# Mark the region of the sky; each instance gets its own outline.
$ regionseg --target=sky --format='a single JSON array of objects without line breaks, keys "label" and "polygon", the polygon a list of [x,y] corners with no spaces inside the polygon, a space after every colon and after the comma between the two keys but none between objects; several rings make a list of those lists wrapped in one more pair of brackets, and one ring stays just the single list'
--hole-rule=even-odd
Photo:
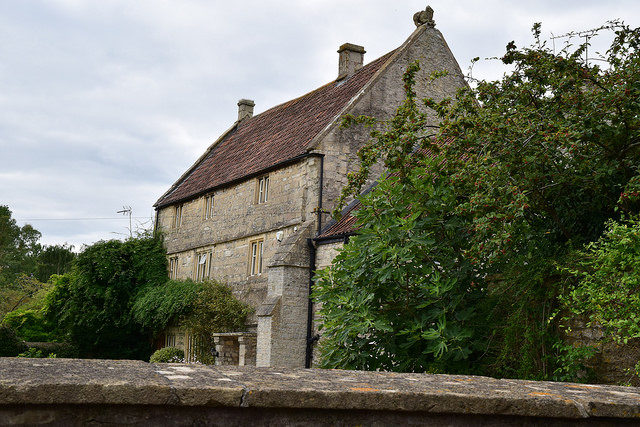
[{"label": "sky", "polygon": [[[41,244],[72,244],[77,249],[102,239],[126,238],[130,232],[129,217],[117,212],[131,207],[133,231],[152,226],[153,204],[237,117],[237,101],[242,98],[255,100],[255,114],[321,86],[337,77],[338,47],[347,41],[366,47],[365,64],[402,44],[415,28],[411,16],[428,5],[424,0],[311,0],[300,1],[140,0],[0,0],[0,205],[8,205],[19,225],[30,223],[42,233]],[[640,26],[640,4],[637,0],[573,1],[434,0],[429,3],[435,11],[433,18],[465,73],[474,57],[489,58],[501,56],[507,43],[513,39],[519,47],[531,44],[531,24],[541,21],[543,38],[594,28],[618,17],[634,28]],[[473,67],[473,78],[496,79],[505,71],[498,60],[482,60]]]}]

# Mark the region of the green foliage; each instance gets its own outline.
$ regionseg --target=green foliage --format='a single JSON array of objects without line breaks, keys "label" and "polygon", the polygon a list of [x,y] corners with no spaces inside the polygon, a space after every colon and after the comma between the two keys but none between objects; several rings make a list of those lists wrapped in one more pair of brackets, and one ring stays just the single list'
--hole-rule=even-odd
[{"label": "green foliage", "polygon": [[0,357],[14,357],[26,349],[26,346],[23,341],[19,339],[13,329],[8,326],[4,325],[0,325]]},{"label": "green foliage", "polygon": [[602,327],[606,338],[619,344],[626,343],[629,339],[640,337],[640,247],[640,216],[636,215],[620,221],[609,221],[605,231],[599,240],[587,245],[585,249],[576,252],[576,259],[572,260],[571,266],[563,269],[569,276],[568,291],[561,298],[562,307],[572,315],[582,315],[589,319],[589,325]]},{"label": "green foliage", "polygon": [[448,184],[446,175],[439,174],[440,162],[436,159],[426,159],[424,167],[409,170],[403,179],[396,176],[381,180],[377,188],[362,199],[362,206],[357,213],[359,223],[366,224],[359,235],[352,238],[335,260],[334,267],[319,273],[315,297],[321,303],[323,367],[376,370],[417,371],[438,371],[445,365],[464,371],[468,368],[462,362],[475,349],[469,339],[472,335],[474,313],[473,304],[480,291],[470,279],[472,265],[460,251],[466,236],[456,233],[466,220],[449,214],[457,202]]},{"label": "green foliage", "polygon": [[19,274],[12,283],[0,289],[0,317],[11,311],[21,308],[29,307],[41,301],[48,289],[48,285],[40,282],[35,277],[25,274]]},{"label": "green foliage", "polygon": [[197,339],[197,359],[202,363],[208,364],[213,363],[213,357],[210,352],[213,347],[213,339],[212,334],[218,332],[236,332],[244,330],[247,316],[253,312],[252,307],[238,300],[233,294],[229,286],[213,280],[209,280],[201,283],[197,295],[192,304],[190,312],[181,319],[180,324],[188,329]]},{"label": "green foliage", "polygon": [[25,351],[17,355],[17,357],[28,358],[41,358],[45,357],[42,351],[32,347],[30,347]]},{"label": "green foliage", "polygon": [[40,246],[37,242],[42,235],[29,224],[19,227],[16,222],[12,217],[12,213],[7,206],[0,205],[0,289],[10,284],[17,278],[20,273],[30,273],[34,271],[35,265],[35,260],[40,250]]},{"label": "green foliage", "polygon": [[17,335],[23,340],[33,342],[39,342],[54,341],[56,337],[51,324],[45,320],[43,310],[41,309],[21,309],[9,313],[5,316],[2,323],[14,329]]},{"label": "green foliage", "polygon": [[152,363],[180,363],[184,362],[185,356],[183,350],[175,347],[166,347],[155,351],[151,356],[149,362]]},{"label": "green foliage", "polygon": [[[418,100],[414,87],[419,64],[411,65],[404,76],[406,99],[393,118],[381,124],[369,117],[347,117],[345,124],[370,126],[372,139],[360,150],[361,171],[351,174],[342,199],[359,194],[372,166],[381,161],[390,173],[365,199],[358,220],[363,232],[343,250],[332,270],[321,275],[316,298],[324,304],[324,354],[325,366],[413,370],[437,368],[448,372],[466,370],[489,375],[538,379],[550,378],[574,356],[563,359],[554,347],[559,339],[556,322],[549,320],[558,308],[558,298],[565,289],[556,265],[570,265],[574,249],[598,239],[609,219],[638,212],[640,185],[640,30],[620,26],[605,59],[607,68],[583,60],[586,45],[555,52],[539,39],[540,26],[534,25],[535,45],[520,50],[510,43],[502,61],[513,69],[497,82],[478,81],[475,88],[460,91],[454,100]],[[630,292],[613,292],[628,309],[629,321],[605,325],[628,336],[635,334],[636,303]],[[587,282],[614,287],[606,271],[581,278]],[[435,139],[428,110],[442,120]],[[610,261],[610,273],[617,268],[630,268],[630,260]],[[585,294],[574,295],[589,305],[595,304]],[[605,323],[612,318],[605,308],[599,316]],[[406,304],[401,305],[401,290],[407,291]],[[612,309],[615,297],[605,301]]]},{"label": "green foliage", "polygon": [[153,331],[156,333],[162,331],[168,326],[170,322],[179,320],[180,318],[189,314],[192,309],[198,293],[202,288],[202,284],[188,279],[183,281],[171,280],[159,286],[150,286],[144,289],[136,299],[132,309],[134,319],[145,328]]},{"label": "green foliage", "polygon": [[557,342],[553,349],[557,351],[557,367],[553,373],[552,381],[575,382],[580,382],[584,383],[593,382],[594,376],[592,369],[585,365],[585,362],[592,358],[596,353],[597,349],[593,346],[581,346],[575,347],[571,345]]},{"label": "green foliage", "polygon": [[184,317],[182,323],[197,335],[209,335],[214,332],[235,332],[244,330],[247,316],[251,314],[253,310],[249,305],[242,302],[234,296],[229,286],[213,280],[209,280],[201,283],[201,287],[198,292],[197,296],[193,302],[191,312],[188,316]]},{"label": "green foliage", "polygon": [[62,276],[53,276],[54,288],[47,298],[46,319],[52,322],[58,331],[64,334],[64,339],[76,345],[81,356],[103,358],[134,358],[146,360],[150,353],[150,331],[144,329],[135,319],[131,311],[138,293],[145,287],[163,284],[167,279],[165,254],[161,239],[155,236],[144,236],[123,242],[115,240],[99,242],[87,248],[77,257],[72,272]]},{"label": "green foliage", "polygon": [[76,255],[73,251],[73,245],[64,244],[62,245],[52,245],[46,246],[41,250],[36,259],[35,275],[40,282],[45,282],[49,280],[50,276],[54,274],[59,275],[69,272]]}]

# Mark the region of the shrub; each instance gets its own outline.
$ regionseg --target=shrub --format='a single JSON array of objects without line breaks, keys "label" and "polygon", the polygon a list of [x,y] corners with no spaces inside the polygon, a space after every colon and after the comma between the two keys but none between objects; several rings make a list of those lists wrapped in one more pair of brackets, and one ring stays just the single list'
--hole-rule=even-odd
[{"label": "shrub", "polygon": [[171,280],[161,285],[149,286],[142,290],[137,296],[132,309],[134,319],[142,326],[157,333],[165,329],[170,322],[176,320],[189,314],[193,307],[193,303],[202,287],[202,283],[197,283],[189,279],[181,281],[177,280]]},{"label": "shrub", "polygon": [[3,324],[13,328],[17,335],[22,339],[26,341],[38,342],[51,341],[55,338],[50,326],[45,320],[42,309],[23,309],[21,308],[6,314],[3,320]]},{"label": "shrub", "polygon": [[175,347],[166,347],[155,351],[151,356],[149,362],[152,363],[179,363],[184,362],[185,355],[183,350]]},{"label": "shrub", "polygon": [[14,357],[25,350],[26,346],[24,342],[18,338],[14,330],[6,325],[0,325],[0,357]]}]

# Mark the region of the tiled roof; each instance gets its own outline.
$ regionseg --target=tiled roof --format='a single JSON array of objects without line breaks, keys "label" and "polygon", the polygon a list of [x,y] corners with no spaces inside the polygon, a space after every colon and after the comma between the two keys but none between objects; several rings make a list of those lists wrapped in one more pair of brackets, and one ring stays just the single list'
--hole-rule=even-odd
[{"label": "tiled roof", "polygon": [[215,145],[209,154],[197,164],[157,201],[155,206],[163,206],[194,197],[216,187],[238,180],[305,154],[312,139],[335,119],[345,107],[392,55],[392,51],[362,68],[345,80],[331,82],[303,96],[272,108],[260,114],[245,120]]},{"label": "tiled roof", "polygon": [[350,204],[342,213],[341,219],[338,221],[328,223],[327,225],[315,239],[326,240],[344,237],[354,234],[359,228],[356,223],[356,218],[354,214],[361,206],[359,200],[356,200]]},{"label": "tiled roof", "polygon": [[[354,214],[360,209],[361,205],[359,199],[356,199],[343,209],[340,220],[328,222],[315,239],[326,240],[336,239],[352,235],[356,233],[360,227],[360,226],[356,224],[357,220]],[[418,148],[416,152],[429,157],[434,158],[435,154],[427,148]],[[377,181],[359,195],[362,196],[370,192],[377,185]],[[446,140],[443,142],[439,142],[435,139],[433,140],[438,144],[446,144],[451,140]],[[394,176],[397,174],[395,173],[390,176]]]}]

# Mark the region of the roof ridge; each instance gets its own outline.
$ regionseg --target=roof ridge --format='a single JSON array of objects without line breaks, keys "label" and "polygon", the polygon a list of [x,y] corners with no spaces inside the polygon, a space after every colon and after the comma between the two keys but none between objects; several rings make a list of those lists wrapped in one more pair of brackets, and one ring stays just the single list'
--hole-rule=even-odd
[{"label": "roof ridge", "polygon": [[154,205],[157,208],[193,199],[209,191],[267,171],[279,164],[296,159],[312,151],[314,142],[322,135],[326,135],[326,130],[339,123],[339,119],[362,95],[398,55],[421,30],[418,29],[399,47],[371,61],[345,79],[331,81],[300,96],[274,106],[254,116],[233,125],[231,129],[221,135],[171,187]]},{"label": "roof ridge", "polygon": [[285,101],[270,108],[250,118],[251,120],[280,107],[287,105],[292,105],[308,96],[325,88],[330,85],[337,84],[343,84],[376,63],[376,62],[389,55],[396,51],[399,48],[396,48],[362,66],[362,67],[346,78],[332,80],[318,87],[295,98]]}]

